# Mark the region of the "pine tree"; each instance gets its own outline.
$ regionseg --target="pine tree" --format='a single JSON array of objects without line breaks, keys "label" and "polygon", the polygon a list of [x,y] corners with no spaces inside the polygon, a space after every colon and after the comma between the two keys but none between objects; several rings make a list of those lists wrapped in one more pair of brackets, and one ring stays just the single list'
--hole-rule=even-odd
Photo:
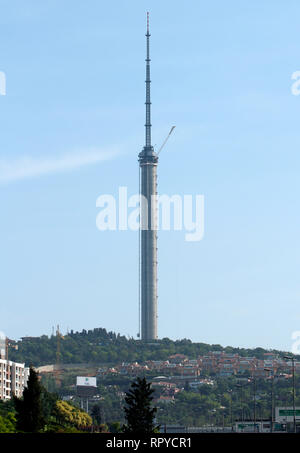
[{"label": "pine tree", "polygon": [[155,425],[154,420],[157,409],[151,407],[153,397],[151,396],[154,391],[151,387],[151,383],[147,383],[146,379],[137,377],[137,380],[132,383],[130,389],[126,394],[125,398],[126,406],[124,407],[125,417],[127,424],[123,428],[124,433],[131,433],[150,434],[156,432],[158,427]]},{"label": "pine tree", "polygon": [[102,422],[102,412],[101,405],[99,404],[97,404],[93,406],[91,411],[91,415],[95,424],[100,425]]},{"label": "pine tree", "polygon": [[45,421],[43,413],[42,402],[42,398],[41,398],[43,389],[38,379],[38,375],[32,367],[30,367],[30,373],[26,388],[24,390],[22,398],[18,398],[14,396],[14,402],[16,410],[17,430],[24,432],[32,432],[32,433],[40,431],[45,425]]}]

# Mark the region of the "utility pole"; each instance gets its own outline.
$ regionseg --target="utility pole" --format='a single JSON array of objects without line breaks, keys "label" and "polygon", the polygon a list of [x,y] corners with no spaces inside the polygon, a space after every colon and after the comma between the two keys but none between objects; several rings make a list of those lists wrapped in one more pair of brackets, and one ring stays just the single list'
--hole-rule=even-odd
[{"label": "utility pole", "polygon": [[64,339],[64,337],[61,333],[59,329],[59,325],[57,325],[56,338],[57,343],[56,356],[56,361],[54,373],[56,384],[57,388],[61,386],[61,339]]},{"label": "utility pole", "polygon": [[285,356],[283,357],[285,358],[292,361],[292,366],[293,384],[293,430],[295,434],[297,431],[296,426],[296,422],[295,403],[295,359],[296,361],[295,357]]},{"label": "utility pole", "polygon": [[231,389],[229,390],[230,398],[230,419],[231,427],[231,431],[233,431],[233,419],[232,404],[232,398],[233,390]]},{"label": "utility pole", "polygon": [[297,431],[296,426],[296,422],[295,405],[295,359],[294,357],[292,361],[293,365],[293,415],[294,429],[294,433],[298,432]]},{"label": "utility pole", "polygon": [[[8,352],[8,347],[9,341],[7,337],[6,336],[5,343],[5,348],[6,364],[6,373],[8,377],[8,379],[11,379],[11,368],[9,367]],[[3,380],[4,382],[4,379]]]},{"label": "utility pole", "polygon": [[255,430],[256,428],[256,378],[254,378],[254,418]]},{"label": "utility pole", "polygon": [[254,415],[254,431],[256,431],[256,378],[253,376],[251,379],[253,383],[253,395],[254,405],[253,409]]},{"label": "utility pole", "polygon": [[243,385],[241,384],[236,384],[236,387],[240,389],[240,394],[241,410],[241,421],[244,421],[244,417],[243,400],[243,391],[242,393]]},{"label": "utility pole", "polygon": [[269,368],[264,368],[264,370],[268,372],[271,380],[271,411],[270,426],[270,430],[271,434],[273,432],[274,418],[274,375],[271,375],[271,374],[273,370]]}]

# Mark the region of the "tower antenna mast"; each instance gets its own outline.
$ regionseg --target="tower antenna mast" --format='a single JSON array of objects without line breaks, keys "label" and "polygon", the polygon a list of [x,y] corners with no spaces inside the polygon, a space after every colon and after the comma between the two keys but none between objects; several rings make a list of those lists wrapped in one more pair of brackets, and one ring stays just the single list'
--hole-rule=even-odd
[{"label": "tower antenna mast", "polygon": [[147,31],[146,36],[147,40],[146,69],[146,103],[145,101],[146,109],[146,113],[145,136],[145,146],[147,147],[151,147],[151,105],[150,86],[151,82],[150,77],[150,36],[151,36],[149,30],[149,12],[147,12]]}]

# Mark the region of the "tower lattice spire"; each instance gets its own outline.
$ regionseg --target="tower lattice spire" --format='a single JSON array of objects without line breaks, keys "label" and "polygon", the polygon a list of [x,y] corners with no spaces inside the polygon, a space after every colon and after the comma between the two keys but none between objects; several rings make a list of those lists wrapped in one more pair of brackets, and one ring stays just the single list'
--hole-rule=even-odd
[{"label": "tower lattice spire", "polygon": [[150,86],[151,82],[150,77],[150,36],[151,36],[149,30],[149,12],[147,12],[147,32],[146,34],[147,44],[146,67],[146,103],[145,101],[146,109],[146,113],[145,136],[145,147],[150,149],[151,145],[151,107]]}]

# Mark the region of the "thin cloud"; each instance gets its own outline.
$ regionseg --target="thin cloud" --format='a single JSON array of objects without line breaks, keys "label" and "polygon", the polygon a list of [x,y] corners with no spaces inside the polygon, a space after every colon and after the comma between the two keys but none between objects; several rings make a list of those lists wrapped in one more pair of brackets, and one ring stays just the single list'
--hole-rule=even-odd
[{"label": "thin cloud", "polygon": [[84,166],[101,163],[102,162],[113,159],[119,154],[119,151],[115,149],[107,150],[102,150],[95,148],[91,148],[77,152],[69,153],[54,157],[43,157],[39,158],[33,157],[22,157],[12,160],[6,160],[0,159],[0,183],[6,183],[40,176],[49,174],[75,170]]}]

